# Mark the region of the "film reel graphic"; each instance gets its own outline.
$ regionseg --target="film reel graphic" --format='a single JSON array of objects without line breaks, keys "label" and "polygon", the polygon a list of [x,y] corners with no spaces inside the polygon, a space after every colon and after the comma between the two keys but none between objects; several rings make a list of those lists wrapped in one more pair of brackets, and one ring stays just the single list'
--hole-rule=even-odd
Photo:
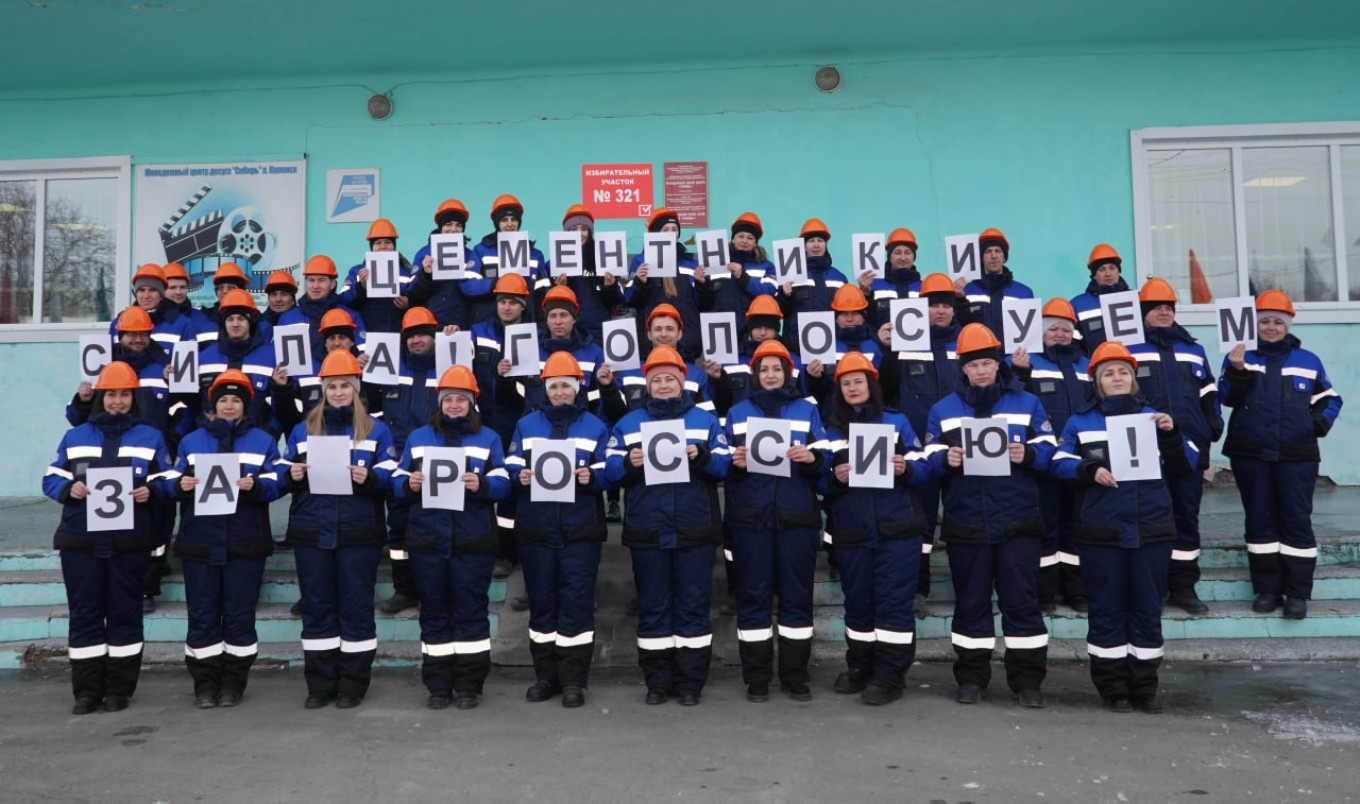
[{"label": "film reel graphic", "polygon": [[271,231],[266,229],[262,222],[266,217],[255,207],[238,207],[226,216],[219,231],[218,250],[220,254],[230,256],[238,262],[248,264],[255,272],[267,270],[272,262],[277,243],[277,236]]}]

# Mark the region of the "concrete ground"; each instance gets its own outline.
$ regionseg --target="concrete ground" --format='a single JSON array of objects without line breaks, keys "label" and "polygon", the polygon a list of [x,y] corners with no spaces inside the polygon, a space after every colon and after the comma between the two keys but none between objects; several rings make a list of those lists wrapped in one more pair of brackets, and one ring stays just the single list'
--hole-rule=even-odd
[{"label": "concrete ground", "polygon": [[905,699],[889,707],[871,708],[829,691],[831,669],[818,671],[813,702],[797,704],[776,694],[768,704],[747,704],[736,673],[718,669],[699,707],[645,706],[637,671],[612,670],[597,677],[582,710],[523,701],[528,672],[497,668],[479,709],[429,711],[415,670],[382,671],[361,708],[303,710],[304,686],[298,673],[258,668],[240,708],[195,711],[187,673],[167,668],[145,673],[130,710],[75,718],[65,672],[0,674],[0,800],[7,802],[354,801],[903,801],[957,804],[988,801],[1087,802],[1346,802],[1360,800],[1360,671],[1358,664],[1214,665],[1180,663],[1163,669],[1164,716],[1102,711],[1082,666],[1054,666],[1045,687],[1051,704],[1043,711],[1019,709],[998,682],[978,707],[952,703],[953,683],[947,663],[914,666]]}]

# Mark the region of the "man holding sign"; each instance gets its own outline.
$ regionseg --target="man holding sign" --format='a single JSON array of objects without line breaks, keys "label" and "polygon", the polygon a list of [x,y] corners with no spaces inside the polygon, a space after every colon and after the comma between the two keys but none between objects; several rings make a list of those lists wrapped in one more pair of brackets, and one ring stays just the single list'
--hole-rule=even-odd
[{"label": "man holding sign", "polygon": [[880,364],[882,357],[876,338],[867,325],[868,303],[862,291],[854,285],[847,284],[840,287],[834,295],[831,306],[835,316],[836,329],[834,358],[829,361],[814,360],[807,364],[808,390],[817,400],[823,411],[830,409],[835,390],[831,379],[837,360],[851,352],[858,352],[870,358],[876,369]]},{"label": "man holding sign", "polygon": [[897,228],[887,235],[885,246],[886,264],[881,275],[871,270],[864,271],[857,278],[860,287],[873,304],[869,312],[869,326],[876,330],[889,320],[888,315],[892,301],[917,297],[921,279],[920,274],[915,267],[918,247],[915,236],[908,228]]},{"label": "man holding sign", "polygon": [[[380,218],[372,223],[366,235],[370,254],[380,258],[389,255],[392,266],[376,266],[374,260],[367,259],[351,268],[345,281],[338,290],[341,303],[360,313],[369,331],[389,333],[399,332],[402,314],[410,303],[407,293],[414,278],[411,263],[397,252],[397,231],[390,221]],[[374,274],[375,267],[384,273],[380,276]]]},{"label": "man holding sign", "polygon": [[188,616],[185,644],[186,662],[193,684],[196,708],[231,707],[240,702],[258,649],[256,609],[266,558],[274,550],[268,523],[268,504],[279,497],[277,438],[245,418],[254,391],[249,377],[231,368],[217,376],[209,391],[210,408],[206,425],[188,434],[180,445],[175,466],[157,485],[158,495],[183,501],[183,520],[174,551],[182,560]]},{"label": "man holding sign", "polygon": [[[522,250],[512,254],[500,254],[499,234],[519,232],[522,226],[524,207],[514,195],[502,194],[494,200],[490,214],[495,230],[482,238],[473,248],[471,260],[479,277],[463,281],[462,290],[467,297],[476,299],[470,320],[474,322],[485,321],[495,317],[495,302],[493,288],[504,273],[518,273],[533,287],[542,279],[546,258],[531,242],[525,241],[519,246]],[[506,266],[521,265],[521,270],[509,271]]]},{"label": "man holding sign", "polygon": [[594,216],[588,208],[580,204],[573,204],[565,212],[562,221],[563,231],[579,242],[575,268],[570,270],[565,263],[558,268],[556,248],[544,270],[544,277],[535,288],[535,296],[541,308],[543,295],[552,287],[563,286],[574,294],[579,305],[578,324],[596,344],[603,344],[603,325],[612,319],[612,308],[624,303],[621,281],[622,271],[599,270],[594,237]]},{"label": "man holding sign", "polygon": [[[607,456],[607,480],[626,489],[623,541],[631,549],[639,608],[638,638],[639,660],[648,689],[646,702],[661,705],[674,693],[682,705],[698,705],[712,656],[712,632],[709,609],[716,545],[722,542],[721,514],[717,502],[717,484],[727,476],[731,460],[727,440],[712,414],[695,406],[694,399],[683,393],[688,367],[673,347],[655,346],[644,367],[647,397],[644,406],[625,415],[611,431]],[[654,475],[687,471],[689,480],[678,484],[654,484]]]},{"label": "man holding sign", "polygon": [[[1169,413],[1199,452],[1196,469],[1201,473],[1209,467],[1211,444],[1218,440],[1224,429],[1216,382],[1204,349],[1190,333],[1176,322],[1177,295],[1168,281],[1154,277],[1146,282],[1139,293],[1145,342],[1129,346],[1129,350],[1137,360],[1137,377],[1142,397],[1155,409]],[[1192,474],[1168,479],[1178,535],[1172,552],[1168,588],[1168,603],[1196,616],[1207,613],[1209,608],[1198,596],[1195,587],[1200,577],[1200,546],[1199,515],[1203,492],[1202,475]]]},{"label": "man holding sign", "polygon": [[[776,287],[772,277],[773,267],[759,241],[763,234],[762,222],[754,212],[745,212],[734,221],[730,230],[730,238],[725,240],[725,253],[713,257],[724,265],[722,270],[706,270],[706,281],[696,283],[700,309],[713,312],[735,313],[740,317],[755,297],[773,295]],[[697,240],[700,259],[705,256],[702,240]],[[724,233],[718,229],[714,234],[720,239]]]},{"label": "man holding sign", "polygon": [[[92,411],[87,421],[66,431],[42,480],[43,494],[62,505],[61,519],[54,537],[54,546],[60,553],[70,615],[67,637],[76,715],[90,714],[102,706],[110,712],[125,709],[136,686],[141,664],[143,634],[141,596],[150,553],[160,539],[151,514],[152,487],[147,484],[173,465],[161,433],[139,421],[135,392],[141,387],[136,372],[126,363],[115,361],[104,368],[93,388]],[[127,523],[131,524],[110,529],[106,524]]]},{"label": "man holding sign", "polygon": [[1002,300],[1006,298],[1027,299],[1035,297],[1032,290],[1026,285],[1015,280],[1011,271],[1007,266],[1009,254],[1009,242],[999,229],[988,228],[978,236],[978,246],[981,254],[982,272],[980,277],[966,283],[962,289],[967,305],[966,322],[985,324],[992,333],[1003,332]]},{"label": "man holding sign", "polygon": [[[995,589],[1002,617],[1007,684],[1022,706],[1036,708],[1046,705],[1040,688],[1046,674],[1048,633],[1038,605],[1037,580],[1044,526],[1033,474],[1046,473],[1057,443],[1044,409],[1035,395],[1009,388],[1010,374],[996,336],[982,324],[968,324],[959,334],[957,353],[967,384],[932,407],[925,437],[933,469],[944,477],[944,516],[940,533],[949,546],[948,557],[956,600],[950,636],[957,656],[954,666],[957,703],[977,704],[990,680],[995,637],[991,598]],[[1011,465],[1008,475],[998,477],[982,476],[970,471],[970,461],[999,451]],[[966,419],[1005,419],[1007,431],[995,435],[989,428],[964,428]]]},{"label": "man holding sign", "polygon": [[778,678],[784,693],[795,700],[811,700],[808,666],[812,651],[813,581],[822,524],[816,484],[829,458],[824,448],[826,439],[816,407],[803,398],[794,383],[792,357],[779,341],[769,340],[759,345],[750,363],[758,390],[731,410],[726,426],[728,442],[732,445],[732,466],[726,486],[726,523],[737,575],[738,643],[747,697],[752,703],[768,700],[769,686],[774,676],[775,638],[771,617],[772,594],[778,588]]},{"label": "man holding sign", "polygon": [[[1136,708],[1152,714],[1163,711],[1157,695],[1157,675],[1163,652],[1161,609],[1176,528],[1167,480],[1193,474],[1198,458],[1194,446],[1181,435],[1170,415],[1146,406],[1138,399],[1137,361],[1128,348],[1109,340],[1096,349],[1089,367],[1098,400],[1095,408],[1073,414],[1067,421],[1053,464],[1054,477],[1079,484],[1074,503],[1073,538],[1081,554],[1081,569],[1089,595],[1088,644],[1091,677],[1107,708],[1120,713]],[[1134,431],[1145,427],[1157,429],[1150,445]]]},{"label": "man holding sign", "polygon": [[527,701],[544,702],[560,692],[564,708],[583,706],[594,647],[595,586],[602,546],[607,534],[604,514],[605,468],[608,425],[576,403],[584,382],[582,369],[569,352],[556,352],[546,360],[542,375],[547,404],[519,420],[505,460],[516,492],[525,504],[518,506],[515,534],[530,604],[529,640],[536,681],[526,692]]},{"label": "man holding sign", "polygon": [[[707,278],[707,274],[680,240],[679,218],[675,212],[664,207],[656,207],[648,220],[647,231],[649,235],[674,235],[674,243],[654,243],[652,248],[635,255],[630,262],[631,279],[623,290],[626,303],[638,311],[637,321],[649,320],[658,306],[665,305],[678,312],[681,323],[681,354],[693,359],[701,350],[698,296],[695,283]],[[658,259],[663,256],[675,259],[676,275],[665,278],[653,275],[659,266]]]},{"label": "man holding sign", "polygon": [[[131,305],[120,314],[115,323],[117,338],[112,350],[112,359],[127,364],[138,374],[139,385],[135,392],[142,422],[161,432],[169,444],[177,422],[168,414],[171,402],[166,379],[166,368],[170,360],[170,351],[151,338],[153,327],[151,319],[141,307]],[[66,411],[67,420],[73,426],[86,421],[93,412],[94,387],[90,380],[81,382]]]},{"label": "man holding sign", "polygon": [[799,236],[803,240],[808,280],[797,285],[787,281],[779,284],[777,298],[786,315],[785,342],[791,349],[797,345],[800,314],[807,312],[818,312],[830,310],[835,293],[848,282],[846,276],[834,266],[828,252],[828,243],[831,237],[828,226],[819,219],[810,217],[803,225]]},{"label": "man holding sign", "polygon": [[[469,215],[461,200],[451,198],[442,202],[434,215],[435,228],[431,233],[431,243],[423,246],[414,255],[412,262],[418,268],[408,290],[408,300],[411,306],[425,306],[435,316],[441,328],[452,325],[466,330],[469,325],[470,303],[463,293],[463,282],[467,279],[481,279],[472,258],[472,247],[464,231]],[[457,239],[456,243],[444,245],[439,238]]]}]

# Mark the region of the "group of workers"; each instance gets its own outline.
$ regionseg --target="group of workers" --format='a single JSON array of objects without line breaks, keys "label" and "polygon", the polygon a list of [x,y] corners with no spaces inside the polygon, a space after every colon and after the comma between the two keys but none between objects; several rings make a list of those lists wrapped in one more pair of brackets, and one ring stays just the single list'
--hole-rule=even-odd
[{"label": "group of workers", "polygon": [[[982,276],[971,281],[917,272],[917,239],[901,227],[886,236],[884,269],[849,278],[831,263],[828,228],[814,217],[802,227],[808,279],[781,283],[762,245],[762,222],[748,211],[731,224],[727,269],[707,270],[679,237],[679,216],[660,207],[648,219],[649,232],[676,232],[676,276],[660,277],[642,254],[617,275],[596,269],[591,211],[571,205],[561,227],[580,234],[584,269],[567,276],[532,247],[527,269],[503,270],[496,233],[519,230],[525,208],[506,194],[491,205],[492,233],[467,244],[463,279],[437,279],[429,246],[400,261],[399,296],[369,296],[369,265],[357,263],[342,280],[330,257],[309,258],[300,281],[280,270],[267,279],[267,309],[259,311],[240,267],[225,263],[213,278],[217,304],[196,310],[182,265],[142,265],[132,279],[136,302],[113,321],[112,363],[77,390],[66,413],[71,425],[43,479],[43,492],[64,507],[56,536],[70,607],[69,651],[76,714],[125,708],[137,685],[145,611],[153,610],[168,545],[182,562],[189,621],[184,650],[198,708],[238,705],[259,647],[254,618],[267,556],[282,545],[297,558],[307,708],[358,706],[367,692],[378,644],[373,602],[385,548],[396,592],[378,606],[391,613],[419,605],[423,679],[431,709],[476,707],[492,662],[487,588],[515,562],[524,574],[535,680],[525,699],[583,705],[594,648],[595,589],[607,519],[620,519],[635,578],[638,657],[649,703],[699,704],[712,657],[711,588],[719,548],[726,558],[746,699],[766,702],[773,684],[794,701],[810,699],[815,574],[822,549],[844,589],[845,665],[832,687],[876,706],[901,697],[931,581],[929,558],[938,534],[945,544],[955,599],[951,624],[957,702],[976,704],[988,688],[996,642],[992,596],[998,603],[1007,687],[1022,707],[1042,707],[1049,635],[1044,619],[1058,601],[1088,615],[1091,679],[1110,710],[1157,712],[1163,602],[1197,616],[1209,608],[1197,595],[1201,477],[1224,430],[1221,405],[1232,409],[1224,446],[1242,495],[1256,612],[1306,617],[1317,550],[1310,523],[1319,446],[1342,406],[1319,361],[1290,331],[1295,311],[1287,294],[1271,289],[1256,297],[1259,344],[1227,353],[1217,380],[1207,353],[1176,320],[1177,297],[1169,282],[1151,278],[1139,290],[1146,341],[1128,346],[1106,338],[1099,297],[1127,289],[1119,254],[1103,243],[1091,252],[1085,292],[1042,305],[1043,351],[1002,351],[1002,303],[1034,295],[1008,268],[1010,242],[995,228],[978,237]],[[1156,427],[1160,472],[1155,479],[1115,480],[1106,419],[1141,414]],[[1007,473],[979,475],[965,465],[967,421],[1005,419]],[[535,451],[573,444],[570,501],[534,502]],[[852,466],[852,439],[868,424],[893,432],[889,482],[866,484]],[[928,302],[929,349],[894,351],[889,309],[907,297]],[[740,322],[738,363],[703,359],[700,313],[735,312]],[[364,381],[367,333],[400,333],[399,381],[381,385]],[[272,327],[306,323],[315,364],[310,375],[291,376],[274,350]],[[798,315],[834,311],[835,361],[799,358]],[[600,346],[607,321],[635,318],[642,367],[614,370]],[[327,435],[349,440],[348,489],[311,490],[324,459],[309,460]],[[234,510],[202,512],[206,468],[220,455],[236,455]],[[662,426],[684,430],[683,472],[663,479],[643,443]],[[538,325],[539,374],[518,373],[506,351],[505,328],[529,321]],[[777,420],[788,427],[783,474],[758,466],[747,436]],[[429,496],[441,447],[462,449],[457,511]],[[175,343],[197,342],[200,392],[170,393],[168,364]],[[471,330],[475,356],[438,373],[436,335]],[[437,206],[432,234],[462,234],[470,214],[458,199]],[[115,499],[87,480],[90,470],[129,468],[133,486]],[[93,529],[90,508],[127,505],[135,512],[124,529]],[[381,219],[368,230],[368,251],[397,251],[396,227]],[[290,495],[287,531],[276,542],[268,504]]]}]

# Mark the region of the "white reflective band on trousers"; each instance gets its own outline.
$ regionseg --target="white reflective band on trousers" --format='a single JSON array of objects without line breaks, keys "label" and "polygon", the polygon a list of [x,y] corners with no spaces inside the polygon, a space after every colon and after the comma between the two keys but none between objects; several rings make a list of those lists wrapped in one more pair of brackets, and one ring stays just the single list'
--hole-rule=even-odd
[{"label": "white reflective band on trousers", "polygon": [[367,640],[353,641],[341,640],[340,649],[342,653],[361,653],[371,651],[376,651],[377,643],[377,638]]},{"label": "white reflective band on trousers", "polygon": [[242,657],[257,655],[258,651],[258,642],[243,646],[234,645],[227,643],[224,648],[226,655]]},{"label": "white reflective band on trousers", "polygon": [[585,646],[593,644],[595,632],[592,630],[571,636],[565,636],[559,633],[556,639],[556,645],[561,648]]},{"label": "white reflective band on trousers", "polygon": [[1247,545],[1248,552],[1252,554],[1268,554],[1279,553],[1281,549],[1281,543],[1277,541],[1276,542],[1260,543],[1254,543],[1248,542]]},{"label": "white reflective band on trousers", "polygon": [[408,560],[409,557],[407,552],[403,549],[389,548],[389,555],[391,560],[399,561]]},{"label": "white reflective band on trousers", "polygon": [[676,640],[674,636],[656,637],[643,637],[639,636],[637,640],[639,650],[664,650],[676,647]]},{"label": "white reflective band on trousers", "polygon": [[1193,561],[1200,559],[1201,549],[1185,550],[1172,549],[1171,560],[1176,561]]},{"label": "white reflective band on trousers", "polygon": [[778,627],[778,633],[781,638],[793,640],[811,640],[813,637],[813,627],[809,626],[805,627],[800,627],[786,626],[781,623]]},{"label": "white reflective band on trousers", "polygon": [[929,541],[922,541],[922,553],[929,556],[933,551],[933,542]]},{"label": "white reflective band on trousers", "polygon": [[429,656],[440,657],[455,655],[455,646],[453,642],[432,644],[422,642],[421,645],[422,654]]},{"label": "white reflective band on trousers", "polygon": [[737,633],[739,642],[761,642],[773,639],[774,633],[773,628],[767,627],[758,629],[738,629]]},{"label": "white reflective band on trousers", "polygon": [[724,547],[723,552],[724,560],[730,562],[734,560],[733,554],[731,549]]},{"label": "white reflective band on trousers", "polygon": [[108,646],[104,644],[81,647],[68,647],[68,658],[72,660],[80,660],[96,658],[104,656],[108,653]]},{"label": "white reflective band on trousers", "polygon": [[220,642],[216,644],[199,648],[194,648],[186,644],[185,647],[185,655],[190,658],[201,660],[221,655],[225,649],[225,642]]},{"label": "white reflective band on trousers", "polygon": [[1125,644],[1111,647],[1103,647],[1088,643],[1087,645],[1088,653],[1091,657],[1106,659],[1121,659],[1126,658],[1129,652],[1129,645]]},{"label": "white reflective band on trousers", "polygon": [[491,640],[489,638],[478,640],[456,641],[452,643],[454,647],[454,652],[459,655],[466,655],[489,652],[491,648]]},{"label": "white reflective band on trousers", "polygon": [[1280,548],[1281,555],[1286,556],[1300,558],[1316,558],[1318,554],[1318,547],[1304,548],[1297,548],[1281,543]]},{"label": "white reflective band on trousers", "polygon": [[1159,659],[1164,656],[1164,647],[1160,646],[1156,647],[1141,647],[1130,644],[1128,647],[1130,655],[1139,660],[1148,660]]},{"label": "white reflective band on trousers", "polygon": [[335,637],[302,639],[302,647],[304,651],[314,651],[335,650],[341,647],[341,638],[337,636]]},{"label": "white reflective band on trousers", "polygon": [[528,631],[531,642],[540,644],[553,643],[557,643],[558,635],[556,632],[539,632],[532,629]]},{"label": "white reflective band on trousers", "polygon": [[859,631],[846,627],[846,639],[864,642],[873,642],[877,641],[877,635],[875,631]]},{"label": "white reflective band on trousers", "polygon": [[996,640],[994,636],[988,637],[970,637],[957,633],[951,632],[951,642],[954,646],[972,650],[993,650],[996,644]]},{"label": "white reflective band on trousers", "polygon": [[1058,559],[1061,564],[1066,564],[1072,566],[1080,566],[1081,563],[1079,555],[1060,551],[1057,554]]},{"label": "white reflective band on trousers", "polygon": [[1008,635],[1004,637],[1005,646],[1009,649],[1035,649],[1045,647],[1049,644],[1049,635],[1045,633],[1043,634],[1028,636],[1012,636]]},{"label": "white reflective band on trousers", "polygon": [[142,652],[143,648],[143,642],[124,645],[108,645],[108,656],[111,658],[120,658],[136,656]]},{"label": "white reflective band on trousers", "polygon": [[677,648],[687,648],[696,649],[710,647],[714,636],[710,633],[703,635],[690,637],[676,636],[674,639]]},{"label": "white reflective band on trousers", "polygon": [[1039,562],[1041,568],[1045,567],[1056,566],[1059,564],[1059,556],[1056,554],[1045,555],[1041,555]]},{"label": "white reflective band on trousers", "polygon": [[911,645],[914,640],[914,632],[895,631],[882,629],[876,629],[874,633],[878,642],[889,644]]}]

